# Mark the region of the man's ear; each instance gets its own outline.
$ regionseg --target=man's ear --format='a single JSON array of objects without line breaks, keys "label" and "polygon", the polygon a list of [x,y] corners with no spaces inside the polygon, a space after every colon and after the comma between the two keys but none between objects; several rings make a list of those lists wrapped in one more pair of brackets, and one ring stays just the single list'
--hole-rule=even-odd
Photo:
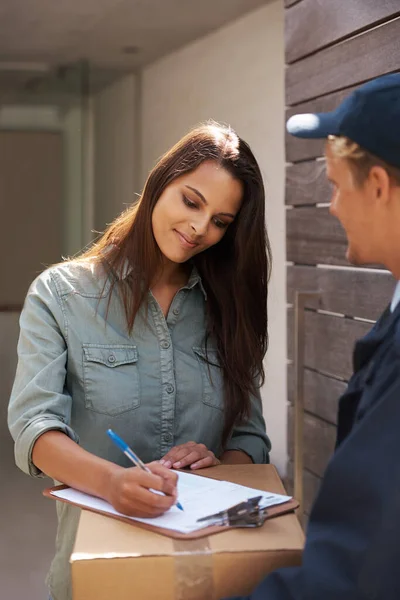
[{"label": "man's ear", "polygon": [[382,166],[375,165],[371,167],[367,180],[370,190],[378,201],[385,204],[389,202],[391,196],[390,192],[391,188],[391,183],[389,175],[386,170]]}]

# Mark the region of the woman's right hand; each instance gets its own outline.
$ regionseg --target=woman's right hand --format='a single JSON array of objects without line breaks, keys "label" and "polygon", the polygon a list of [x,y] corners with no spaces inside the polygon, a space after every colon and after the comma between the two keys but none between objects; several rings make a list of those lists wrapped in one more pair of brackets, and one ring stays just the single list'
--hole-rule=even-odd
[{"label": "woman's right hand", "polygon": [[[164,513],[177,502],[177,485],[178,477],[176,473],[155,462],[147,465],[152,473],[147,472],[137,467],[127,468],[117,468],[111,476],[108,487],[107,501],[119,512],[128,516],[147,517],[157,517]],[[164,494],[157,494],[150,490],[158,490]]]}]

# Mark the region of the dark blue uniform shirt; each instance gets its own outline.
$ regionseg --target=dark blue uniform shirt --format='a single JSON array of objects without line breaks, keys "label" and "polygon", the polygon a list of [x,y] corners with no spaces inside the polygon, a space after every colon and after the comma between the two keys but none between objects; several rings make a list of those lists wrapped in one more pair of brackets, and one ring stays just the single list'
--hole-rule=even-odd
[{"label": "dark blue uniform shirt", "polygon": [[277,570],[266,578],[246,600],[400,600],[400,303],[392,314],[388,308],[369,333],[356,344],[354,352],[354,373],[344,394],[339,401],[338,437],[336,450],[327,468],[310,516],[302,566]]}]

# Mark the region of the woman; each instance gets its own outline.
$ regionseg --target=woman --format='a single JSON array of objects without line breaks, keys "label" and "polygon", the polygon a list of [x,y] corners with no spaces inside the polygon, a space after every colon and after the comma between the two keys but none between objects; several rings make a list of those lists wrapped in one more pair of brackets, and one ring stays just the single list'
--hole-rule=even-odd
[{"label": "woman", "polygon": [[[80,257],[48,269],[35,280],[28,293],[20,321],[19,361],[9,409],[9,427],[15,441],[16,464],[32,476],[44,475],[105,499],[121,512],[132,515],[155,516],[167,511],[176,500],[176,475],[169,469],[188,467],[194,470],[222,463],[268,462],[269,441],[265,431],[258,388],[264,377],[262,361],[267,347],[267,289],[270,253],[264,222],[264,190],[259,167],[248,145],[230,129],[210,122],[193,130],[161,158],[149,176],[140,200],[112,223],[97,243]],[[77,510],[65,504],[58,507],[59,519],[57,550],[48,582],[54,600],[63,600],[71,597],[68,562],[76,532]],[[104,432],[111,426],[148,463],[153,474],[134,469],[108,440]],[[153,494],[149,488],[162,490],[165,495]]]}]

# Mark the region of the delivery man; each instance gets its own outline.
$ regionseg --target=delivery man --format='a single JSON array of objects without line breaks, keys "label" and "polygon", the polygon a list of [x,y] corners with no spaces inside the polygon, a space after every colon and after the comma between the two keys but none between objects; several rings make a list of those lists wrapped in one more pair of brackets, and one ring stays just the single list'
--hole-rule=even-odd
[{"label": "delivery man", "polygon": [[[309,519],[302,566],[275,571],[257,587],[247,600],[400,600],[400,285],[399,281],[389,306],[369,333],[356,344],[354,351],[354,373],[344,394],[339,401],[338,437],[336,450],[327,468]],[[400,281],[400,74],[391,74],[369,82],[350,94],[334,112],[319,114],[295,115],[288,121],[287,128],[292,135],[305,138],[326,138],[327,176],[333,186],[330,212],[343,224],[348,240],[347,259],[354,264],[382,264]]]}]

